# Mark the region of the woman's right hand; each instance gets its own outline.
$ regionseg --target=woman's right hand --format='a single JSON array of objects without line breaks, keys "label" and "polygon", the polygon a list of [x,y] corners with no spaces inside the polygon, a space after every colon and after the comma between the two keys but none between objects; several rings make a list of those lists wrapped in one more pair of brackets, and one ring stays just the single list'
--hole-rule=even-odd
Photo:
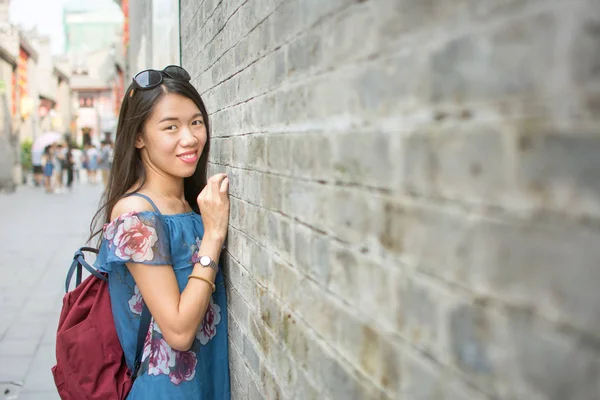
[{"label": "woman's right hand", "polygon": [[224,241],[227,234],[230,208],[229,193],[228,195],[229,181],[227,175],[223,173],[219,173],[209,178],[205,187],[197,197],[197,203],[201,214],[204,227],[204,236],[215,240]]}]

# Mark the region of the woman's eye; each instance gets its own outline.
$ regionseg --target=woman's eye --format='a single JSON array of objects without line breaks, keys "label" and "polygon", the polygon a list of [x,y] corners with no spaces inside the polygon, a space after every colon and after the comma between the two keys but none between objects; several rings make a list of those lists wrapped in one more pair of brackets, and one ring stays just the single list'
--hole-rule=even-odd
[{"label": "woman's eye", "polygon": [[201,120],[196,120],[192,122],[192,125],[198,126],[203,124],[203,121]]},{"label": "woman's eye", "polygon": [[166,128],[164,129],[167,130],[173,130],[177,129],[177,126],[175,125],[171,125]]}]

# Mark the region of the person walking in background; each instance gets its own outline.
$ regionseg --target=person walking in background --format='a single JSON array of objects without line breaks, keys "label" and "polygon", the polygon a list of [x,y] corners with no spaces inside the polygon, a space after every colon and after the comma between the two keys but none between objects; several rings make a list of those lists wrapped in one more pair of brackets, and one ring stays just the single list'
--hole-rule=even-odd
[{"label": "person walking in background", "polygon": [[71,155],[73,163],[73,168],[74,180],[81,184],[81,172],[84,168],[84,159],[85,157],[83,151],[79,148],[72,145],[71,151]]},{"label": "person walking in background", "polygon": [[108,180],[110,171],[112,164],[113,151],[112,146],[112,142],[108,140],[103,141],[99,156],[99,161],[98,166],[101,172],[103,183],[105,187],[108,183]]},{"label": "person walking in background", "polygon": [[63,173],[65,169],[66,147],[61,143],[59,143],[56,148],[55,152],[54,161],[54,169],[55,191],[57,193],[61,193],[64,188],[64,178]]},{"label": "person walking in background", "polygon": [[43,184],[44,178],[44,170],[43,163],[44,149],[40,150],[32,150],[31,158],[32,158],[33,173],[34,185],[37,187]]},{"label": "person walking in background", "polygon": [[74,165],[73,146],[71,142],[69,142],[66,148],[65,161],[64,165],[67,177],[67,182],[66,187],[71,190],[74,178]]},{"label": "person walking in background", "polygon": [[85,152],[86,156],[87,163],[87,167],[89,182],[95,185],[97,182],[97,176],[98,162],[99,154],[97,149],[94,145],[88,144]]},{"label": "person walking in background", "polygon": [[54,154],[55,150],[53,145],[48,145],[44,150],[44,154],[42,158],[42,162],[44,167],[44,176],[45,188],[47,193],[53,193],[53,176],[55,167],[54,162],[55,162],[54,158]]}]

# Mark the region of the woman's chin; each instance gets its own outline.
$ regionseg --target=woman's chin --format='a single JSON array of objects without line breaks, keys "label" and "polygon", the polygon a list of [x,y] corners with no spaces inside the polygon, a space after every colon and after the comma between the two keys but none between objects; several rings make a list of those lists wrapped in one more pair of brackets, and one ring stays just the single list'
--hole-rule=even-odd
[{"label": "woman's chin", "polygon": [[188,178],[194,175],[195,171],[195,169],[191,171],[186,171],[182,173],[181,172],[181,177],[184,178]]}]

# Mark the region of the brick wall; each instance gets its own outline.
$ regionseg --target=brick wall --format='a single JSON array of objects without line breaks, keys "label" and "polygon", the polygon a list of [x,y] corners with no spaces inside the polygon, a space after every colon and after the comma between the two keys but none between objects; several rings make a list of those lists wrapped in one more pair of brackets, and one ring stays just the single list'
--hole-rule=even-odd
[{"label": "brick wall", "polygon": [[597,0],[461,0],[447,1],[369,0],[181,0],[182,60],[204,98],[212,118],[211,174],[225,170],[231,178],[231,221],[227,256],[232,386],[235,399],[475,399],[588,400],[600,398],[600,217],[600,6]]}]

